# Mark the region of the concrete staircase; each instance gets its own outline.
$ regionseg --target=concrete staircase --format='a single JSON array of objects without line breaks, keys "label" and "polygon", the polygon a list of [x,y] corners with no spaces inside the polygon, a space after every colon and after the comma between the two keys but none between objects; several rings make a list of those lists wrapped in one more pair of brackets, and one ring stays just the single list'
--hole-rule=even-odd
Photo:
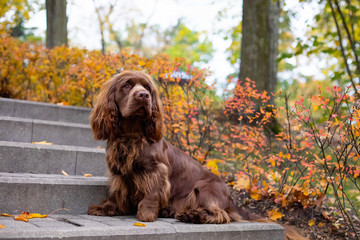
[{"label": "concrete staircase", "polygon": [[[132,225],[138,221],[134,216],[108,217],[98,217],[85,215],[89,204],[100,202],[107,194],[105,171],[106,172],[104,142],[94,140],[88,120],[91,109],[85,108],[0,98],[0,213],[19,214],[23,211],[35,213],[48,214],[59,208],[66,208],[70,211],[60,212],[43,219],[31,219],[27,222],[16,221],[7,217],[0,217],[0,225],[5,225],[5,228],[0,228],[0,239],[55,239],[59,238],[70,239],[146,239],[150,237],[156,239],[268,239],[284,239],[284,231],[282,227],[276,224],[252,223],[235,223],[219,225],[195,225],[182,223],[173,219],[160,219],[153,223],[146,223],[146,227],[139,227]],[[91,174],[93,177],[84,177],[84,174]],[[69,176],[62,175],[62,171],[66,172]]]}]

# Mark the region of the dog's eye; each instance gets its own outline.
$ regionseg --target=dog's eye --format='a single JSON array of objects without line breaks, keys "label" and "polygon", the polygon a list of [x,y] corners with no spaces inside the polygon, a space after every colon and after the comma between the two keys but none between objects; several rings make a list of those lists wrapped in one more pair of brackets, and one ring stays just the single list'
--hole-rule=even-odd
[{"label": "dog's eye", "polygon": [[151,88],[149,86],[145,86],[145,89],[149,92],[151,92]]},{"label": "dog's eye", "polygon": [[127,89],[131,87],[132,86],[128,83],[125,83],[122,88],[125,89]]}]

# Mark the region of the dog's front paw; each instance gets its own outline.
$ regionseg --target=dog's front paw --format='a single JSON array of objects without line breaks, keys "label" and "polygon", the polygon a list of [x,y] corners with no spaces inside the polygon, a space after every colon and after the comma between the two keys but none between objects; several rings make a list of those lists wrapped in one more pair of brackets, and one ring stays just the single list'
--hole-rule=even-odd
[{"label": "dog's front paw", "polygon": [[148,210],[140,210],[142,211],[138,211],[137,216],[137,218],[141,221],[148,222],[152,222],[156,220],[158,214],[152,211]]}]

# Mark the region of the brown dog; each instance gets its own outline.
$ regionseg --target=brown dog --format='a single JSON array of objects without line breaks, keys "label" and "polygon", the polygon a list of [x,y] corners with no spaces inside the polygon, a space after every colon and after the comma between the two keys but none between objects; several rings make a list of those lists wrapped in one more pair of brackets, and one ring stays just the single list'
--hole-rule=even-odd
[{"label": "brown dog", "polygon": [[88,213],[92,215],[104,215],[108,216],[129,214],[137,212],[137,217],[143,221],[154,221],[158,216],[167,217],[174,217],[182,221],[197,223],[227,223],[243,219],[258,219],[255,215],[250,214],[235,205],[225,184],[221,179],[204,168],[195,160],[162,138],[162,108],[157,90],[150,77],[142,72],[132,72],[128,71],[120,74],[105,83],[97,99],[97,103],[92,111],[90,119],[95,138],[107,140],[106,153],[106,159],[109,172],[109,198],[103,201],[102,205],[93,205],[89,207]]},{"label": "brown dog", "polygon": [[[228,223],[232,221],[249,220],[255,220],[263,222],[269,220],[261,220],[259,216],[249,213],[245,209],[237,207],[231,198],[230,193],[223,181],[203,167],[195,160],[162,138],[162,108],[157,90],[150,77],[142,72],[126,71],[114,77],[105,83],[99,95],[95,106],[91,113],[90,119],[95,139],[107,140],[106,153],[106,159],[109,172],[109,197],[99,205],[91,205],[88,210],[88,214],[103,216],[123,215],[135,213],[140,221],[154,221],[158,217],[174,217],[184,222],[201,223]],[[290,239],[303,239],[299,237]]]}]

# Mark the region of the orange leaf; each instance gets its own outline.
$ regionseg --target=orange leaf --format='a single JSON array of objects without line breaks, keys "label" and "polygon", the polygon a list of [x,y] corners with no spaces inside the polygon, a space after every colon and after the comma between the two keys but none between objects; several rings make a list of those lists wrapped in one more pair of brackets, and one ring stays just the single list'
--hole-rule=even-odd
[{"label": "orange leaf", "polygon": [[84,174],[84,177],[92,177],[92,175],[90,174]]},{"label": "orange leaf", "polygon": [[278,213],[278,208],[274,209],[276,210],[271,210],[268,212],[268,216],[270,220],[276,221],[278,219],[283,217],[283,214],[279,212]]},{"label": "orange leaf", "polygon": [[323,193],[318,196],[316,201],[315,202],[316,207],[317,209],[321,209],[323,203],[326,197],[327,196]]},{"label": "orange leaf", "polygon": [[146,227],[146,224],[141,223],[137,222],[133,224],[135,225],[133,226],[137,226]]},{"label": "orange leaf", "polygon": [[5,225],[0,225],[0,228],[3,229],[5,228]]},{"label": "orange leaf", "polygon": [[257,200],[261,200],[262,196],[263,195],[259,194],[257,189],[256,188],[253,192],[252,190],[250,195],[252,199]]},{"label": "orange leaf", "polygon": [[33,218],[32,217],[29,212],[22,212],[21,214],[24,218],[29,219]]},{"label": "orange leaf", "polygon": [[252,199],[257,200],[261,200],[262,197],[261,194],[255,193],[251,193],[251,195],[250,195]]},{"label": "orange leaf", "polygon": [[17,215],[19,216],[15,216],[14,219],[14,220],[28,222],[29,220],[22,215]]},{"label": "orange leaf", "polygon": [[8,217],[14,217],[12,215],[5,213],[1,213],[1,216]]}]

